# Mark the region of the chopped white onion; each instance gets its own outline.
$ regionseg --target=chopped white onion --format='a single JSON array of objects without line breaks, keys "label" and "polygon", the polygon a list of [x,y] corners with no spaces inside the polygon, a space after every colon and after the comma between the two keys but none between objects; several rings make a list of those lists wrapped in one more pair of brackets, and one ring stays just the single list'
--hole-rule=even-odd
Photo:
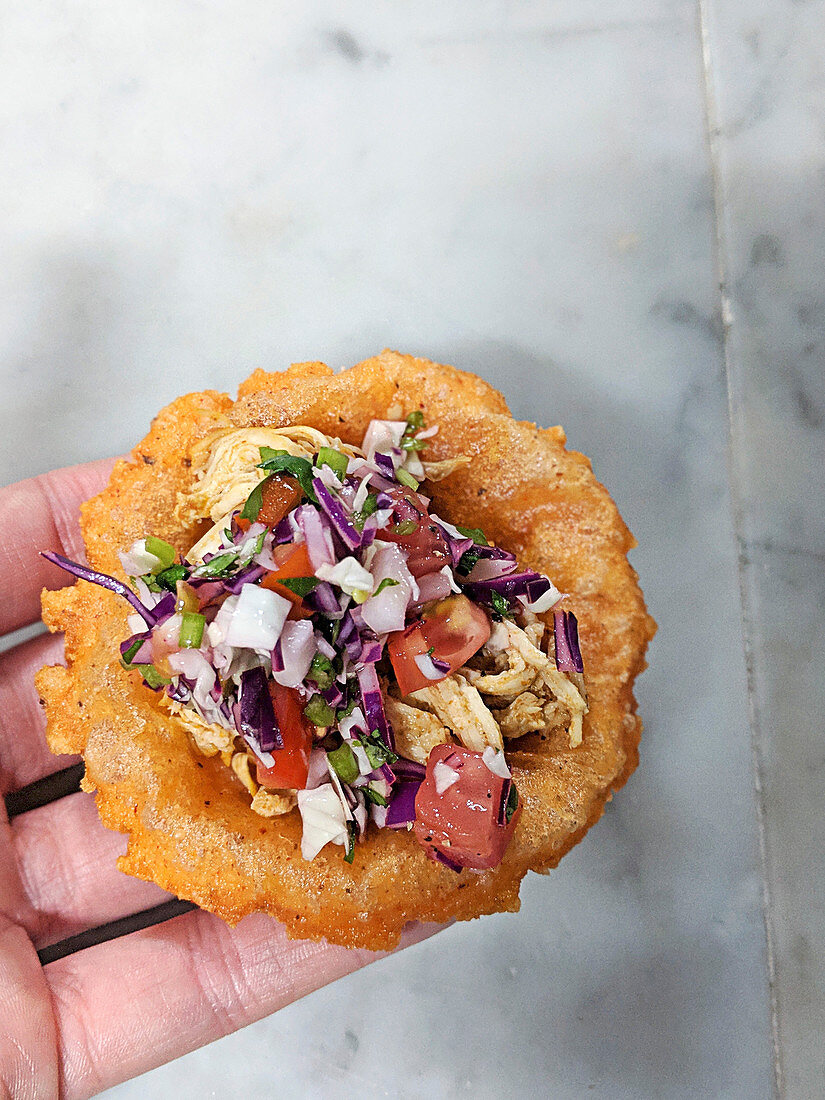
[{"label": "chopped white onion", "polygon": [[312,623],[308,620],[285,621],[280,637],[280,648],[284,666],[283,671],[277,673],[273,668],[272,676],[276,683],[289,688],[296,688],[306,676],[317,647]]},{"label": "chopped white onion", "polygon": [[406,421],[372,420],[369,425],[363,439],[362,448],[370,462],[376,452],[386,453],[400,447],[401,442],[406,426]]},{"label": "chopped white onion", "polygon": [[357,761],[360,775],[365,776],[369,775],[374,770],[373,766],[370,762],[364,749],[361,745],[354,743],[350,743],[350,747]]},{"label": "chopped white onion", "polygon": [[290,601],[272,591],[253,584],[244,584],[238,596],[238,601],[226,630],[225,643],[232,646],[271,652],[277,642],[291,607]]},{"label": "chopped white onion", "polygon": [[511,772],[506,762],[504,753],[492,746],[487,745],[482,754],[482,760],[491,772],[501,778],[506,779],[511,778]]},{"label": "chopped white onion", "polygon": [[435,681],[444,679],[448,673],[439,670],[435,665],[431,657],[427,654],[415,656],[415,662],[422,674],[430,680]]},{"label": "chopped white onion", "polygon": [[181,673],[188,679],[195,681],[193,695],[198,704],[206,710],[214,710],[214,700],[210,698],[210,693],[216,681],[216,671],[200,650],[190,649],[185,649],[168,657],[169,666],[173,671]]},{"label": "chopped white onion", "polygon": [[372,574],[376,589],[385,578],[395,581],[394,585],[387,586],[378,594],[372,596],[363,603],[361,610],[364,623],[377,634],[381,635],[404,628],[407,609],[412,598],[418,597],[418,587],[408,568],[404,555],[399,546],[378,541],[371,565]]},{"label": "chopped white onion", "polygon": [[137,577],[156,571],[162,564],[161,559],[146,550],[145,538],[134,542],[128,552],[118,552],[118,556],[125,571],[128,576]]},{"label": "chopped white onion", "polygon": [[371,593],[374,588],[373,576],[352,556],[346,556],[334,565],[323,564],[315,569],[315,575],[321,580],[326,581],[339,587],[348,595],[352,595],[357,592]]},{"label": "chopped white onion", "polygon": [[301,790],[297,792],[298,807],[302,818],[303,830],[301,849],[303,858],[308,861],[312,860],[326,844],[346,845],[348,834],[342,803],[331,783],[325,783],[311,790]]},{"label": "chopped white onion", "polygon": [[529,602],[522,596],[517,597],[528,611],[538,614],[542,613],[550,609],[562,599],[562,594],[556,588],[550,581],[550,588],[536,600]]},{"label": "chopped white onion", "polygon": [[372,477],[372,473],[368,472],[362,479],[352,503],[352,507],[353,511],[362,511],[369,492],[369,483]]},{"label": "chopped white onion", "polygon": [[442,761],[438,761],[435,765],[433,771],[433,776],[437,794],[441,795],[450,787],[459,781],[460,777],[460,773]]},{"label": "chopped white onion", "polygon": [[136,613],[127,615],[127,625],[132,635],[145,632],[147,628],[147,624],[142,617]]}]

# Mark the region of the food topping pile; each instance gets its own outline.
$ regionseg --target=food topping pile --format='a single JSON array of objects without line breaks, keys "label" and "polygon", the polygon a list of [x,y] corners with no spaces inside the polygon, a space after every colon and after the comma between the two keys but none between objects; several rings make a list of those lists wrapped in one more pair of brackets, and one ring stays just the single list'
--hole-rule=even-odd
[{"label": "food topping pile", "polygon": [[[495,868],[502,858],[521,810],[504,749],[507,741],[538,731],[568,730],[571,747],[581,743],[586,700],[575,615],[558,607],[563,598],[547,577],[519,566],[513,554],[489,544],[482,531],[453,525],[434,514],[422,485],[447,476],[470,460],[425,461],[424,452],[438,427],[426,427],[418,410],[404,421],[373,420],[359,449],[308,427],[219,429],[194,454],[199,479],[192,495],[179,501],[178,517],[184,525],[208,518],[209,528],[181,559],[172,544],[148,535],[119,556],[132,585],[51,554],[44,555],[78,577],[107,587],[130,601],[129,636],[120,646],[123,668],[136,671],[187,731],[198,753],[222,758],[251,795],[251,808],[265,817],[300,811],[303,859],[311,860],[328,844],[342,846],[344,860],[353,862],[358,838],[370,827],[411,830],[430,856],[454,870]],[[538,616],[553,609],[552,631]]]}]

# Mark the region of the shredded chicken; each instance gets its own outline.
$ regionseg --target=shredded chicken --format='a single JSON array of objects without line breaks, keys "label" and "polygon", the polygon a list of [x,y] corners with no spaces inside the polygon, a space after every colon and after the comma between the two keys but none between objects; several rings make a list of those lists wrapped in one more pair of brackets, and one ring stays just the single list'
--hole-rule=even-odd
[{"label": "shredded chicken", "polygon": [[[544,624],[536,619],[522,628],[509,621],[496,623],[489,641],[480,654],[480,660],[488,669],[466,666],[444,680],[414,692],[401,704],[395,702],[397,718],[391,716],[391,721],[414,740],[424,720],[419,716],[428,713],[426,729],[431,737],[438,733],[431,721],[434,717],[441,727],[441,742],[448,740],[450,730],[466,747],[480,751],[489,744],[502,748],[502,737],[510,741],[532,732],[569,727],[570,746],[575,748],[582,741],[582,718],[588,707],[578,680],[558,671],[553,660],[540,648],[545,632]],[[425,762],[427,755],[411,757]],[[426,741],[422,740],[419,753],[423,752]]]},{"label": "shredded chicken", "polygon": [[190,708],[185,708],[162,693],[159,698],[177,718],[180,724],[191,735],[196,747],[201,754],[208,757],[232,752],[235,738],[233,732],[220,725],[208,723]]},{"label": "shredded chicken", "polygon": [[433,711],[437,716],[468,749],[481,752],[489,745],[501,751],[504,747],[499,727],[490,711],[484,703],[475,687],[458,674],[454,674],[411,693],[409,698]]},{"label": "shredded chicken", "polygon": [[243,505],[256,485],[267,476],[266,471],[259,469],[261,446],[284,451],[294,456],[310,459],[322,447],[331,447],[350,456],[361,456],[360,449],[331,438],[310,426],[299,426],[279,428],[255,427],[239,429],[219,429],[204,439],[191,454],[197,470],[198,481],[191,495],[178,499],[178,514],[192,520],[209,515],[214,524],[194,545],[186,555],[188,562],[201,562],[205,554],[217,552],[221,544],[223,531],[229,524],[232,513]]},{"label": "shredded chicken", "polygon": [[[568,710],[570,717],[569,737],[571,747],[577,747],[582,742],[582,719],[587,710],[587,704],[579,688],[562,672],[557,669],[553,660],[532,641],[526,630],[506,620],[500,625],[507,631],[507,646],[503,651],[509,666],[499,674],[473,676],[474,687],[484,695],[509,697],[518,694],[511,689],[515,683],[523,684],[526,676],[530,675],[531,683],[519,688],[519,692],[529,690],[545,703],[558,701]],[[529,725],[534,720],[525,718],[525,727],[520,733],[512,732],[509,736],[520,736],[538,727]],[[512,731],[517,728],[512,712],[508,719],[508,726]],[[553,706],[545,718],[552,721],[558,714]],[[535,623],[527,627],[535,638],[541,639],[535,629]],[[515,697],[510,700],[511,704],[516,701]]]},{"label": "shredded chicken", "polygon": [[428,711],[404,703],[389,695],[385,695],[385,710],[394,732],[397,751],[404,757],[426,765],[431,749],[436,746],[450,741],[450,732],[436,715]]}]

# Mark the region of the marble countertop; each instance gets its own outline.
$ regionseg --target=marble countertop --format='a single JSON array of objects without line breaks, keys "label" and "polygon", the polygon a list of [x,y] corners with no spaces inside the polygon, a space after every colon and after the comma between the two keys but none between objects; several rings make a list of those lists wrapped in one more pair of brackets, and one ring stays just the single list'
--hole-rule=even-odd
[{"label": "marble countertop", "polygon": [[478,372],[504,392],[516,416],[566,427],[571,446],[588,454],[640,543],[631,556],[660,629],[637,691],[645,727],[640,767],[600,823],[550,876],[526,879],[521,912],[461,925],[340,981],[226,1039],[105,1094],[112,1098],[425,1096],[682,1097],[813,1097],[823,1079],[825,877],[805,853],[823,850],[822,684],[825,524],[821,495],[825,409],[823,378],[823,6],[822,0],[605,0],[386,5],[213,3],[31,5],[9,0],[0,47],[0,206],[0,482],[129,449],[160,406],[187,389],[233,389],[253,369],[313,358],[344,367],[388,345]]}]

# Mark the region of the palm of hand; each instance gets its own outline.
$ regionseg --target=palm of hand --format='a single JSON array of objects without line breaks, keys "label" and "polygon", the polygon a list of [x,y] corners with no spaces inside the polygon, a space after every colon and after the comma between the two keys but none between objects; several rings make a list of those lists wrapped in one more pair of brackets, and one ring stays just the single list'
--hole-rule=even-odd
[{"label": "palm of hand", "polygon": [[[0,1095],[18,1097],[83,1097],[163,1063],[257,1019],[378,957],[376,953],[287,939],[281,925],[265,916],[250,916],[233,930],[209,913],[196,911],[40,966],[38,948],[159,903],[169,896],[153,885],[121,875],[114,866],[126,840],[99,824],[92,795],[77,793],[11,819],[0,809]],[[76,519],[79,503],[102,487],[112,466],[109,461],[63,470],[0,490],[0,591],[0,636],[39,619],[39,590],[64,582],[58,570],[37,556],[40,549],[53,549],[82,561],[83,550]],[[50,755],[44,740],[44,721],[32,680],[38,667],[61,660],[62,639],[41,635],[0,654],[0,786],[5,796],[76,761]],[[431,931],[420,926],[409,929],[404,945],[422,938]]]}]

